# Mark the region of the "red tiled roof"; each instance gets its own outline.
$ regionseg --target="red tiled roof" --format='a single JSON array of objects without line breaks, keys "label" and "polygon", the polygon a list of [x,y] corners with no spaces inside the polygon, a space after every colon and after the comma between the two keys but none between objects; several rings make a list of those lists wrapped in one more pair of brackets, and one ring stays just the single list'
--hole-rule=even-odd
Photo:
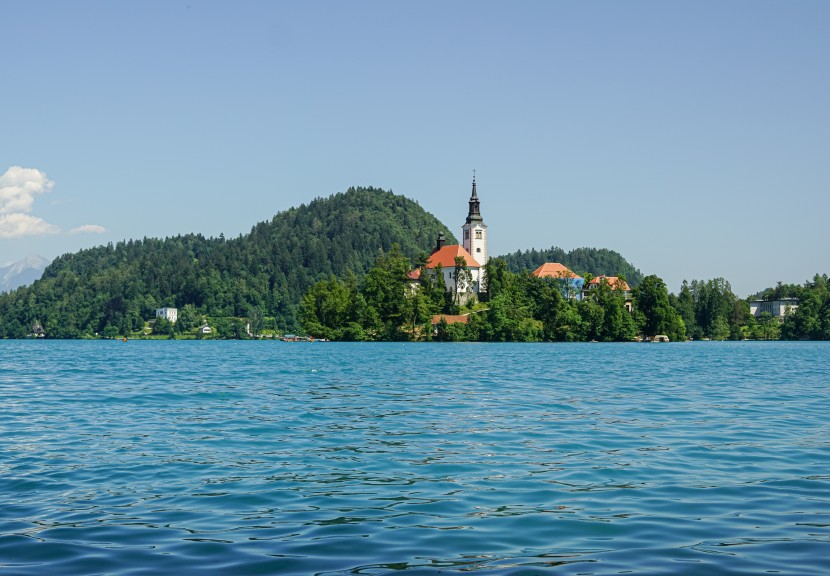
[{"label": "red tiled roof", "polygon": [[591,280],[589,284],[599,286],[600,282],[604,279],[609,285],[613,289],[623,290],[626,291],[630,291],[629,285],[624,281],[615,276],[597,276]]},{"label": "red tiled roof", "polygon": [[460,323],[467,324],[469,320],[469,315],[447,315],[441,314],[432,316],[431,321],[432,325],[436,325],[439,324],[442,318],[443,318],[449,326],[449,324]]},{"label": "red tiled roof", "polygon": [[561,263],[556,262],[554,263],[546,263],[542,265],[534,271],[533,270],[532,275],[542,278],[550,277],[555,278],[580,278],[575,273]]},{"label": "red tiled roof", "polygon": [[455,268],[455,257],[463,257],[466,263],[468,268],[480,268],[480,264],[460,245],[446,245],[431,255],[427,263],[427,268],[431,269],[436,267],[440,264],[444,268]]},{"label": "red tiled roof", "polygon": [[419,280],[421,275],[421,268],[416,268],[418,269],[413,270],[407,274],[407,278],[411,280]]}]

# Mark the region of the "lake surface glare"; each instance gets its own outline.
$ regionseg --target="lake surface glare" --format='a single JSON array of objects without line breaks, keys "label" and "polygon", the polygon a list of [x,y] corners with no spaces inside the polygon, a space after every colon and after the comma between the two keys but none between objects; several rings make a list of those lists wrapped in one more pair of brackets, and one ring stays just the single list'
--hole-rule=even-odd
[{"label": "lake surface glare", "polygon": [[830,575],[830,343],[546,344],[382,344],[243,342],[0,341],[0,574],[9,575],[54,574],[411,574],[757,574]]}]

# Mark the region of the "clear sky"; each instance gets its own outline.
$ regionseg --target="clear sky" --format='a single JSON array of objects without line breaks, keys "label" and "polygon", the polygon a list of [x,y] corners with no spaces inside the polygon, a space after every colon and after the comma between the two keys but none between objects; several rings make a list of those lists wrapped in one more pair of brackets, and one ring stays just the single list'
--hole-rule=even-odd
[{"label": "clear sky", "polygon": [[492,256],[533,247],[602,247],[616,250],[646,274],[658,274],[675,293],[683,279],[726,278],[740,297],[781,282],[798,284],[830,269],[827,220],[830,215],[830,1],[589,2],[381,1],[39,1],[7,0],[0,4],[0,266],[35,252],[48,258],[111,241],[197,232],[234,237],[280,211],[360,185],[382,187],[414,199],[458,234],[465,218],[474,168]]}]

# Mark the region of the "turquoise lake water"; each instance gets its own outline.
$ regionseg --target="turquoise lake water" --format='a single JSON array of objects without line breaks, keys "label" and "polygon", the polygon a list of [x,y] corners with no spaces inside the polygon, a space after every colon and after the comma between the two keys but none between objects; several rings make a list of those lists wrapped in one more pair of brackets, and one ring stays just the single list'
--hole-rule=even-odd
[{"label": "turquoise lake water", "polygon": [[0,341],[0,574],[390,574],[732,574],[830,575],[830,343],[548,344],[379,344],[243,342],[113,342]]}]

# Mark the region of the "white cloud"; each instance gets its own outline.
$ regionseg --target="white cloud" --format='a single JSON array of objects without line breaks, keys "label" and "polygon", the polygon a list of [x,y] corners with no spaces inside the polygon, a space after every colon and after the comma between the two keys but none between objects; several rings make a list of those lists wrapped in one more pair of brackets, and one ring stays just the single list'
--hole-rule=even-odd
[{"label": "white cloud", "polygon": [[0,213],[0,238],[13,238],[22,236],[52,234],[59,232],[59,228],[47,222],[40,218],[25,214],[16,213],[10,214],[4,214]]},{"label": "white cloud", "polygon": [[32,210],[36,195],[46,193],[52,190],[54,183],[41,170],[12,166],[0,178],[0,238],[9,238],[25,236],[57,233],[59,228],[39,218],[29,214]]},{"label": "white cloud", "polygon": [[50,192],[55,185],[41,170],[12,166],[0,178],[0,214],[19,213],[30,213],[32,209],[35,195]]},{"label": "white cloud", "polygon": [[85,233],[89,233],[100,234],[106,232],[106,228],[102,226],[93,224],[87,224],[72,229],[70,232],[72,234]]}]

